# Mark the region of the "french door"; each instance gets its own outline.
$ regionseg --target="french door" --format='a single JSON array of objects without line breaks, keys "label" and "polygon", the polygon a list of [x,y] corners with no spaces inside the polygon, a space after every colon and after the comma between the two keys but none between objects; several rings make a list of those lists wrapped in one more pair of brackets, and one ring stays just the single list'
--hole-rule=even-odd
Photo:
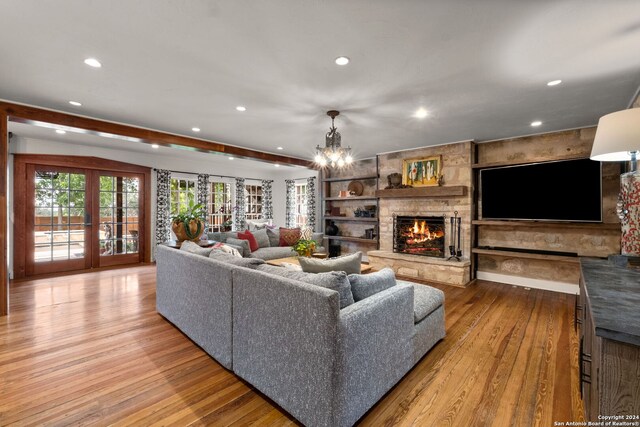
[{"label": "french door", "polygon": [[[149,176],[145,173],[30,163],[21,164],[16,168],[22,171],[16,174],[17,179],[24,173],[24,186],[16,185],[16,220],[14,230],[14,240],[16,271],[18,277],[135,263],[145,262],[145,240],[148,229],[145,225],[145,207],[149,202],[144,198]],[[25,205],[18,205],[22,199]]]}]

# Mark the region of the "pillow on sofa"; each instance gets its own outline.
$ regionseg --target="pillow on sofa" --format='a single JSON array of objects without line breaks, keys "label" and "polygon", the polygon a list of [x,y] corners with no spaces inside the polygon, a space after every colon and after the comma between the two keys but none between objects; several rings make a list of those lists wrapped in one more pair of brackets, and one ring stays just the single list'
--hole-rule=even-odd
[{"label": "pillow on sofa", "polygon": [[247,229],[251,231],[254,231],[262,229],[266,229],[267,225],[271,225],[271,219],[260,219],[256,220],[246,220]]},{"label": "pillow on sofa", "polygon": [[244,257],[248,257],[251,255],[251,251],[249,243],[249,241],[236,238],[228,238],[226,242],[228,244],[232,246],[234,246],[242,248],[242,256]]},{"label": "pillow on sofa", "polygon": [[299,240],[301,236],[301,232],[300,228],[288,228],[280,227],[279,230],[280,239],[279,240],[279,246],[293,246]]},{"label": "pillow on sofa", "polygon": [[359,274],[361,271],[362,251],[355,252],[357,253],[333,258],[321,259],[306,257],[299,257],[298,260],[303,271],[309,273],[319,273],[333,271],[343,271],[347,274]]},{"label": "pillow on sofa", "polygon": [[313,230],[310,226],[306,226],[301,228],[301,239],[310,240],[312,239],[313,234]]},{"label": "pillow on sofa", "polygon": [[350,274],[348,277],[355,303],[377,293],[396,285],[395,273],[394,273],[393,269],[387,267],[382,269],[379,271],[367,274]]},{"label": "pillow on sofa", "polygon": [[265,248],[270,247],[270,243],[269,238],[267,233],[267,229],[260,229],[253,232],[253,235],[256,241],[259,248]]},{"label": "pillow on sofa", "polygon": [[207,233],[208,239],[210,240],[214,240],[218,242],[226,243],[227,238],[237,238],[237,232],[214,232],[212,233]]},{"label": "pillow on sofa", "polygon": [[192,241],[183,241],[180,247],[180,250],[199,255],[205,256],[209,256],[213,248],[205,248],[200,246],[196,243]]},{"label": "pillow on sofa", "polygon": [[242,258],[242,253],[237,249],[227,244],[218,242],[212,247],[214,252],[216,251],[225,253],[238,257]]},{"label": "pillow on sofa", "polygon": [[280,236],[279,232],[279,228],[273,228],[275,229],[268,228],[266,229],[270,247],[279,247]]},{"label": "pillow on sofa", "polygon": [[341,309],[355,303],[347,275],[343,272],[331,272],[316,274],[306,273],[268,264],[264,264],[257,267],[257,270],[274,275],[283,277],[302,282],[335,290],[339,293],[340,299],[340,307]]},{"label": "pillow on sofa", "polygon": [[238,232],[238,239],[245,240],[249,241],[249,246],[252,252],[256,251],[259,247],[257,242],[253,234],[250,230],[246,230],[242,232]]},{"label": "pillow on sofa", "polygon": [[265,264],[263,260],[256,258],[241,258],[219,251],[213,251],[210,253],[209,258],[219,261],[227,263],[233,265],[255,269],[260,265]]}]

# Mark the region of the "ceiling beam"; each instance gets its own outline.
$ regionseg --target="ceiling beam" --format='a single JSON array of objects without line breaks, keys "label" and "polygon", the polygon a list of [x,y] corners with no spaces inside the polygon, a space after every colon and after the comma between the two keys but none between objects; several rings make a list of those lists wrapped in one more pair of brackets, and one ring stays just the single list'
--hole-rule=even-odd
[{"label": "ceiling beam", "polygon": [[313,163],[302,159],[267,153],[239,147],[227,145],[213,141],[209,141],[116,123],[29,106],[0,101],[0,110],[7,115],[9,121],[94,135],[119,139],[131,142],[139,142],[208,153],[221,154],[264,162],[303,167],[313,169]]}]

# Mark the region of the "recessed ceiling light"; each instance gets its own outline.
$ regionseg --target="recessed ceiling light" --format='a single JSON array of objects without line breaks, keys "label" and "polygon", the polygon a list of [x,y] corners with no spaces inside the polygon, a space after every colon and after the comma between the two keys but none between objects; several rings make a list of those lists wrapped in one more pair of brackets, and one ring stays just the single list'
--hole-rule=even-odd
[{"label": "recessed ceiling light", "polygon": [[200,132],[201,130],[201,129],[197,127],[193,127],[192,130],[194,132]]},{"label": "recessed ceiling light", "polygon": [[55,132],[59,134],[66,134],[66,131],[59,129],[58,128]]},{"label": "recessed ceiling light", "polygon": [[547,86],[555,86],[560,84],[561,82],[562,84],[562,80],[558,80],[560,79],[556,80],[548,81]]},{"label": "recessed ceiling light", "polygon": [[100,68],[102,65],[97,59],[93,58],[88,58],[84,60],[84,62],[85,64],[94,68]]},{"label": "recessed ceiling light", "polygon": [[152,144],[151,147],[155,149],[158,149],[159,147],[159,145],[157,144]]},{"label": "recessed ceiling light", "polygon": [[75,101],[69,101],[69,105],[70,104],[74,106],[80,106],[83,105],[79,102]]},{"label": "recessed ceiling light", "polygon": [[429,113],[428,112],[427,110],[423,108],[419,108],[414,114],[414,117],[419,118],[423,118],[427,117]]},{"label": "recessed ceiling light", "polygon": [[227,159],[231,160],[234,160],[234,157],[230,157]]},{"label": "recessed ceiling light", "polygon": [[276,167],[280,167],[280,165],[278,164],[273,165]]},{"label": "recessed ceiling light", "polygon": [[283,150],[284,148],[280,146],[276,148],[278,149],[276,150]]},{"label": "recessed ceiling light", "polygon": [[532,127],[537,127],[541,125],[543,123],[540,121],[534,121],[530,123]]},{"label": "recessed ceiling light", "polygon": [[242,106],[238,106],[237,105],[236,110],[242,112],[246,111],[246,107]]},{"label": "recessed ceiling light", "polygon": [[335,63],[338,65],[347,65],[350,61],[350,59],[348,57],[344,56],[340,56],[335,59]]}]

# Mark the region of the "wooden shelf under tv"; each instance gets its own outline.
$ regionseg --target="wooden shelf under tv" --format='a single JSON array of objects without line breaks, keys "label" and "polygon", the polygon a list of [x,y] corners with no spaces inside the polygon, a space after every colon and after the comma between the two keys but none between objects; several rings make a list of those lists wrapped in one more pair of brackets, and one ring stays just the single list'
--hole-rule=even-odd
[{"label": "wooden shelf under tv", "polygon": [[411,188],[389,189],[377,190],[375,195],[381,198],[409,198],[432,197],[447,197],[464,196],[466,193],[466,186],[462,185],[458,185],[454,186],[435,186]]},{"label": "wooden shelf under tv", "polygon": [[371,175],[371,176],[349,177],[347,178],[343,177],[339,177],[322,179],[322,182],[341,182],[348,181],[363,180],[376,179],[379,177],[376,175]]},{"label": "wooden shelf under tv", "polygon": [[335,236],[325,235],[325,238],[332,240],[355,242],[372,244],[376,244],[378,243],[377,239],[369,239],[356,237],[344,236]]},{"label": "wooden shelf under tv", "polygon": [[575,257],[563,255],[543,254],[531,252],[512,251],[504,250],[487,249],[477,248],[472,248],[472,253],[479,254],[519,258],[533,259],[546,260],[561,261],[563,262],[579,264],[579,257]]},{"label": "wooden shelf under tv", "polygon": [[553,228],[591,229],[620,231],[620,223],[605,223],[579,222],[547,221],[525,220],[473,220],[471,225],[486,226],[511,227],[530,227]]},{"label": "wooden shelf under tv", "polygon": [[325,216],[324,218],[325,220],[340,221],[366,222],[377,222],[379,218],[371,217],[357,217],[335,216]]}]

